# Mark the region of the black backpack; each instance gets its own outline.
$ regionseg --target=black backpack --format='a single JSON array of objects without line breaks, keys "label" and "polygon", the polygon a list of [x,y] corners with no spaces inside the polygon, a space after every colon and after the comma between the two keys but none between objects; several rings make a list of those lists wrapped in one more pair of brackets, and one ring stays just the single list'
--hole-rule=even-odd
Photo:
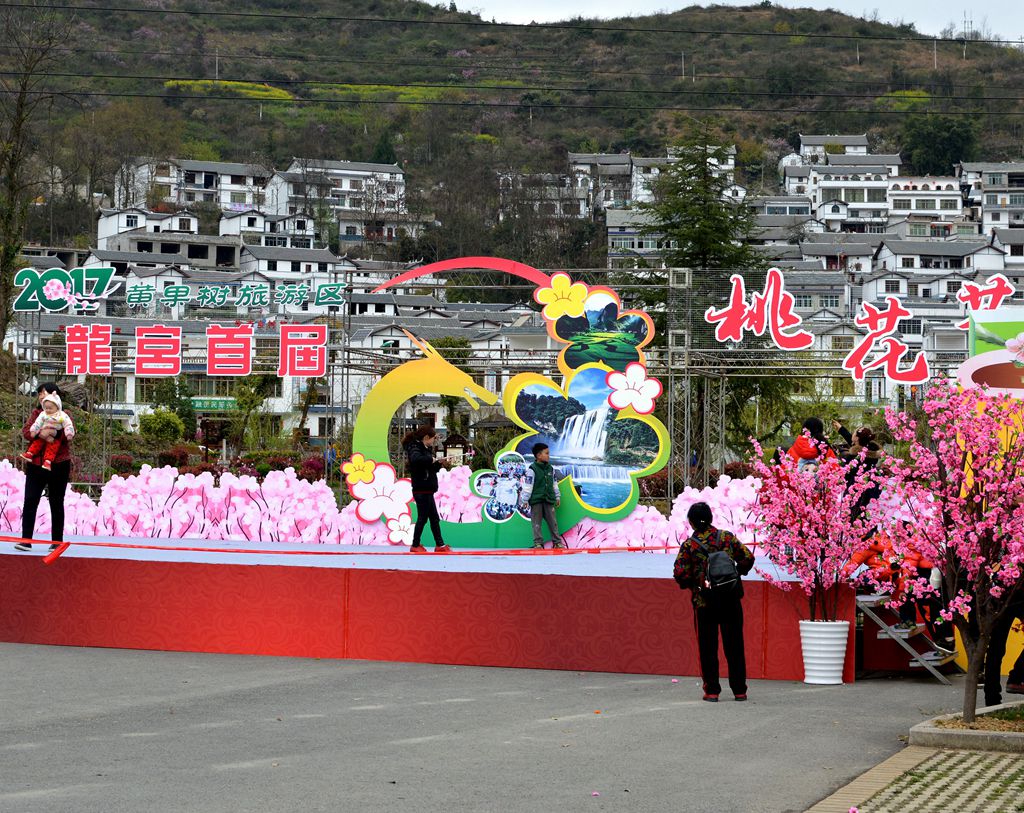
[{"label": "black backpack", "polygon": [[[695,540],[700,548],[707,554],[705,570],[705,580],[710,586],[712,593],[719,595],[727,595],[735,591],[740,583],[740,575],[735,561],[727,550],[713,550],[699,541]],[[720,539],[720,533],[716,530],[715,540],[717,544]]]}]

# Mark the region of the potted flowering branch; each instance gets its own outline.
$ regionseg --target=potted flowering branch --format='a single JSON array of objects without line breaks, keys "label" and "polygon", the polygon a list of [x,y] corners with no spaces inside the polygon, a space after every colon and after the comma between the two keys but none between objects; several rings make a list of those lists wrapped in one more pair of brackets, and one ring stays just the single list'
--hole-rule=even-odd
[{"label": "potted flowering branch", "polygon": [[[963,703],[963,721],[974,721],[978,684],[994,629],[1024,595],[1024,402],[1006,395],[995,395],[978,388],[963,389],[945,381],[929,390],[922,405],[930,438],[920,440],[917,425],[904,414],[887,412],[887,422],[895,439],[909,443],[908,459],[892,463],[893,494],[889,497],[900,510],[890,513],[887,531],[897,552],[917,552],[941,570],[947,605],[942,616],[956,625],[967,652],[968,666]],[[925,579],[917,579],[912,592],[921,596],[935,590]]]},{"label": "potted flowering branch", "polygon": [[767,557],[788,578],[761,571],[766,580],[784,590],[799,586],[808,598],[808,619],[800,621],[806,683],[841,683],[849,633],[849,621],[837,621],[843,586],[848,584],[848,564],[855,553],[865,547],[874,530],[868,511],[875,486],[873,473],[854,460],[845,466],[833,458],[800,470],[787,454],[777,463],[766,463],[760,445],[754,442],[755,454],[751,461],[754,472],[761,482],[756,502],[757,524],[756,542]]}]

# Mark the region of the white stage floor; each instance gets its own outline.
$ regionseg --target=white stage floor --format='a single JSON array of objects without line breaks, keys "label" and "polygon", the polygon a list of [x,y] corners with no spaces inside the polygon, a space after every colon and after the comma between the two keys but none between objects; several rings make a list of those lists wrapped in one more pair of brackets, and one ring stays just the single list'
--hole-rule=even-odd
[{"label": "white stage floor", "polygon": [[[71,545],[53,566],[58,567],[64,558],[82,558],[259,566],[263,565],[440,572],[473,572],[631,578],[671,578],[674,551],[625,552],[612,550],[547,553],[520,551],[510,553],[467,550],[450,554],[411,554],[402,547],[386,547],[290,544],[234,541],[82,537],[70,536]],[[777,579],[789,581],[765,557],[757,555],[755,568],[745,579],[764,580],[760,572],[767,572]],[[20,556],[45,555],[50,540],[40,540],[31,553],[13,551],[13,546],[0,547],[1,553]]]}]

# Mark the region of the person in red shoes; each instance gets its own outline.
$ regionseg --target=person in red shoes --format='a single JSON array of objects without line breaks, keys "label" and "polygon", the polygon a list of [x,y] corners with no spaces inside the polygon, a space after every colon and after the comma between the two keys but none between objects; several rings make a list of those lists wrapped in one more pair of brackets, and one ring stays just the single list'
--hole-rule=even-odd
[{"label": "person in red shoes", "polygon": [[[22,516],[22,539],[29,540],[33,537],[39,503],[45,489],[49,503],[51,518],[51,537],[54,544],[49,549],[54,551],[63,540],[64,518],[64,500],[71,473],[70,437],[61,430],[56,433],[59,444],[48,470],[41,465],[30,465],[26,467],[24,501]],[[40,384],[37,390],[39,405],[30,415],[22,430],[23,437],[31,443],[36,439],[32,429],[43,410],[43,402],[50,395],[60,395],[57,385],[51,382]],[[15,549],[21,551],[31,551],[32,545],[28,540],[14,544]],[[49,430],[43,428],[37,434],[49,434]]]},{"label": "person in red shoes", "polygon": [[720,631],[729,672],[728,681],[737,701],[747,701],[747,688],[743,631],[742,588],[741,576],[749,572],[754,564],[754,555],[730,532],[714,528],[711,508],[707,503],[699,502],[690,507],[686,518],[694,531],[681,545],[674,566],[673,575],[680,588],[691,590],[694,610],[705,701],[717,703],[721,692],[719,677],[718,643]]},{"label": "person in red shoes", "polygon": [[407,457],[408,467],[417,514],[410,553],[426,553],[421,541],[424,528],[429,522],[435,545],[434,552],[439,553],[448,553],[452,550],[443,540],[440,527],[440,519],[434,496],[438,490],[437,472],[448,463],[447,459],[439,460],[434,458],[433,449],[436,439],[436,431],[430,426],[422,426],[405,436],[403,440],[403,447]]}]

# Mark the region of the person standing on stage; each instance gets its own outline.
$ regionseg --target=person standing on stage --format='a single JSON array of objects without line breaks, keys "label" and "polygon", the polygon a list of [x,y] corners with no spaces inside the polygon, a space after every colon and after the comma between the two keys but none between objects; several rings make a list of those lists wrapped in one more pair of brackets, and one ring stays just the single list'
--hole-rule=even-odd
[{"label": "person standing on stage", "polygon": [[[54,431],[53,439],[48,438],[51,430],[45,428],[39,431],[40,436],[46,433],[46,439],[60,444],[48,469],[38,465],[27,465],[22,520],[22,538],[27,541],[33,538],[37,512],[44,488],[47,493],[51,516],[51,551],[56,549],[59,543],[63,542],[64,518],[64,500],[71,473],[70,436],[62,430]],[[43,412],[42,403],[49,395],[61,395],[56,383],[48,382],[40,385],[37,389],[39,404],[30,415],[22,430],[23,437],[30,442],[37,440],[31,429]],[[32,546],[29,541],[15,543],[15,550],[30,551]]]},{"label": "person standing on stage", "polygon": [[691,590],[694,610],[705,702],[718,702],[720,693],[718,649],[719,629],[729,672],[729,685],[737,701],[747,701],[746,671],[743,633],[742,584],[740,577],[750,571],[754,563],[754,556],[731,532],[714,528],[711,508],[707,503],[699,502],[690,507],[686,518],[694,531],[681,545],[675,561],[673,575],[680,588]]},{"label": "person standing on stage", "polygon": [[435,459],[432,451],[436,438],[436,431],[431,426],[422,426],[405,436],[403,440],[403,447],[406,453],[414,500],[417,508],[417,516],[410,553],[427,553],[421,542],[424,529],[429,521],[434,540],[436,553],[450,553],[452,549],[443,541],[440,526],[440,518],[434,497],[439,487],[437,473],[448,461]]}]

